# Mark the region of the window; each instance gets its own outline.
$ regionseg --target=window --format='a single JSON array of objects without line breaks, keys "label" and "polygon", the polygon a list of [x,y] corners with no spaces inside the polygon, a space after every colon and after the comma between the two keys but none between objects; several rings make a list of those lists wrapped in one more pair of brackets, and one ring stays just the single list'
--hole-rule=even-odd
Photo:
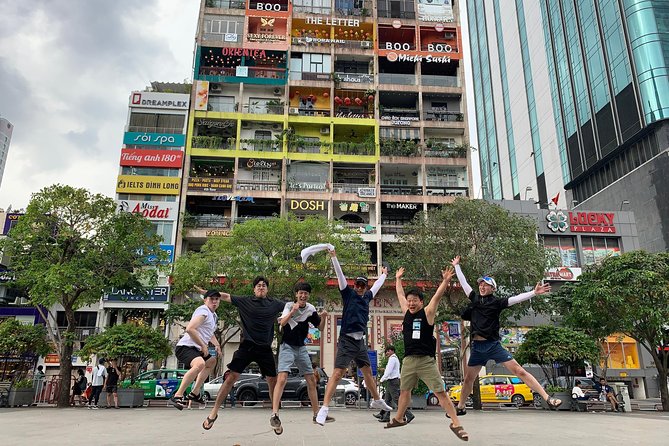
[{"label": "window", "polygon": [[[601,366],[604,367],[622,369],[640,369],[638,354],[637,344],[635,340],[621,334],[615,334],[606,338],[602,345],[602,350],[604,357]],[[606,360],[606,365],[603,364]]]},{"label": "window", "polygon": [[560,257],[560,266],[573,267],[577,267],[578,263],[574,238],[567,236],[544,236],[544,248],[554,251]]},{"label": "window", "polygon": [[185,117],[184,115],[161,114],[153,113],[139,113],[133,112],[130,117],[128,131],[133,132],[145,132],[168,133],[182,133],[184,125]]},{"label": "window", "polygon": [[494,383],[494,379],[492,377],[489,377],[481,379],[480,384],[481,386],[486,385],[491,385]]},{"label": "window", "polygon": [[272,133],[271,131],[263,130],[256,130],[254,134],[254,138],[260,140],[271,140],[272,138]]},{"label": "window", "polygon": [[[95,327],[97,322],[97,312],[78,311],[74,313],[75,323],[75,327]],[[57,326],[60,327],[67,327],[68,325],[67,319],[64,311],[58,311],[56,316]]]},{"label": "window", "polygon": [[156,176],[177,177],[179,173],[179,169],[157,168],[146,167],[124,166],[122,169],[122,175],[145,175]]},{"label": "window", "polygon": [[151,232],[152,233],[162,237],[164,244],[172,244],[173,222],[151,222],[152,227]]},{"label": "window", "polygon": [[605,237],[582,237],[582,261],[583,265],[589,265],[601,263],[607,256],[616,256],[620,255],[620,250],[619,241],[617,238]]}]

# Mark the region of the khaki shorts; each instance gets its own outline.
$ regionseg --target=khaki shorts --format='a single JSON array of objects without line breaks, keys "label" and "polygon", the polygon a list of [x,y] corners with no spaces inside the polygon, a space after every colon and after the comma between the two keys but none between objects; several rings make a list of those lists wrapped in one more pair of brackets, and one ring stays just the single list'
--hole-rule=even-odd
[{"label": "khaki shorts", "polygon": [[423,381],[429,389],[436,393],[444,391],[444,383],[437,366],[436,359],[430,356],[408,356],[403,359],[400,380],[400,389],[404,391],[411,390],[416,387],[419,379]]}]

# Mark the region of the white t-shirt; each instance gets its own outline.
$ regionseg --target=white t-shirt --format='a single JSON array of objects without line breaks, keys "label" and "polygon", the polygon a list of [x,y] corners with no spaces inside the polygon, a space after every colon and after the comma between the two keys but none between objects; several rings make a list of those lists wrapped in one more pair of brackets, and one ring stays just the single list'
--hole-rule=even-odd
[{"label": "white t-shirt", "polygon": [[[202,341],[208,343],[213,336],[217,327],[217,317],[216,313],[210,311],[206,305],[202,305],[195,310],[192,317],[205,316],[205,320],[198,326],[196,330]],[[193,340],[188,333],[185,333],[183,337],[177,343],[178,346],[186,346],[195,347],[199,349],[200,345]]]},{"label": "white t-shirt", "polygon": [[104,384],[105,379],[107,375],[107,372],[105,367],[101,365],[97,365],[93,370],[92,375],[93,373],[92,380],[92,386],[103,386]]},{"label": "white t-shirt", "polygon": [[585,397],[585,395],[583,391],[579,386],[575,386],[572,390],[572,395],[576,394],[575,395],[580,398]]}]

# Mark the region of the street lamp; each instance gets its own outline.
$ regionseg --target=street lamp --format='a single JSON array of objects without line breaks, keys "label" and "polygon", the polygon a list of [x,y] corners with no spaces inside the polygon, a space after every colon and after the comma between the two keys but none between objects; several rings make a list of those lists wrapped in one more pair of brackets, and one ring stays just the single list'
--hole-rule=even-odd
[{"label": "street lamp", "polygon": [[525,188],[525,192],[524,199],[527,200],[527,193],[533,190],[532,186],[528,186]]},{"label": "street lamp", "polygon": [[624,205],[628,205],[631,203],[627,200],[622,200],[620,204],[620,209],[619,209],[621,212]]}]

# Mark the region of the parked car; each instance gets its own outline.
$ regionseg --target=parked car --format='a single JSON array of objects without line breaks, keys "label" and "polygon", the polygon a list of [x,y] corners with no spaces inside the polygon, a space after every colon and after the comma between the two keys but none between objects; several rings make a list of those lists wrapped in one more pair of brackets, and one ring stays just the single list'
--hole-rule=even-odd
[{"label": "parked car", "polygon": [[[170,398],[173,392],[177,390],[187,370],[183,369],[157,369],[145,372],[138,375],[135,381],[143,390],[145,399],[165,399]],[[130,379],[126,379],[120,384],[125,387],[131,383]],[[192,383],[186,390],[186,394],[191,391]]]},{"label": "parked car", "polygon": [[[256,377],[237,381],[230,392],[234,392],[235,398],[238,403],[253,405],[258,401],[269,400],[269,385],[263,376]],[[303,376],[300,376],[298,368],[291,368],[282,397],[283,400],[289,400],[309,402],[306,380]],[[320,379],[317,385],[318,396],[319,400],[323,397],[328,377],[322,369],[318,369]]]},{"label": "parked car", "polygon": [[[519,407],[533,402],[533,395],[531,389],[516,376],[512,375],[488,375],[480,379],[481,402],[504,403],[514,404]],[[461,385],[457,385],[450,388],[448,392],[450,398],[456,402],[460,402]],[[470,395],[467,400],[471,399]]]},{"label": "parked car", "polygon": [[359,387],[355,381],[346,378],[342,378],[337,386],[336,390],[339,392],[343,391],[345,396],[345,405],[354,405],[357,401],[359,397]]},{"label": "parked car", "polygon": [[[208,382],[203,385],[203,393],[205,401],[212,400],[216,399],[219,391],[224,382],[224,376],[222,375]],[[262,375],[254,373],[242,373],[237,381],[243,381],[249,379],[253,379],[258,378]],[[229,395],[227,399],[229,400]]]}]

